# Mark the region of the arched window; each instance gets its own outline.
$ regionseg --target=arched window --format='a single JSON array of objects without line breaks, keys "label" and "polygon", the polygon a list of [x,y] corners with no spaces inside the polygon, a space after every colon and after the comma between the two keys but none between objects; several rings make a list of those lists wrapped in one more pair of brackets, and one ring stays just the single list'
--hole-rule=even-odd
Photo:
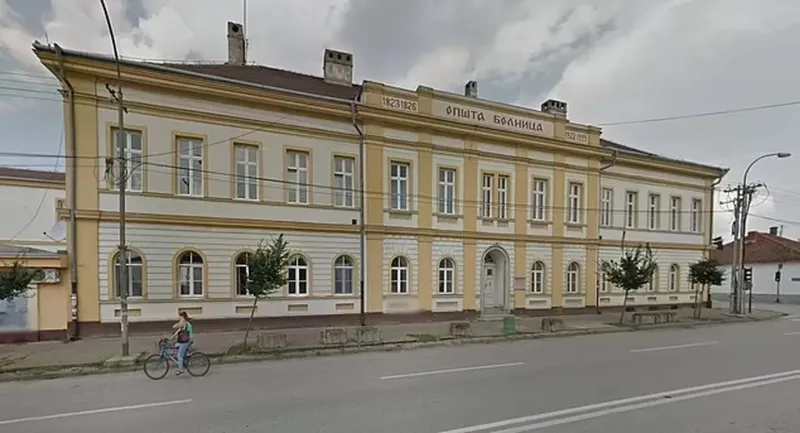
[{"label": "arched window", "polygon": [[[144,270],[142,257],[135,251],[128,249],[127,254],[128,263],[127,270],[127,287],[128,297],[143,297],[143,282]],[[113,259],[114,267],[114,275],[112,292],[114,297],[120,297],[120,288],[119,279],[121,274],[120,270],[121,256],[118,251]]]},{"label": "arched window", "polygon": [[647,288],[648,291],[653,292],[657,291],[658,287],[658,269],[657,265],[654,269],[653,273],[649,282]]},{"label": "arched window", "polygon": [[454,260],[450,258],[445,258],[440,261],[438,267],[438,293],[443,294],[451,294],[455,292],[454,288],[455,266]]},{"label": "arched window", "polygon": [[308,295],[308,269],[308,263],[304,257],[300,255],[295,255],[290,257],[288,265],[288,275],[287,279],[288,293],[291,296],[304,296]]},{"label": "arched window", "polygon": [[405,257],[399,256],[391,260],[390,269],[390,292],[396,294],[404,294],[408,293],[409,277],[409,272],[408,261]]},{"label": "arched window", "polygon": [[531,292],[540,294],[544,292],[545,265],[540,261],[536,261],[532,266],[531,271]]},{"label": "arched window", "polygon": [[670,266],[669,274],[668,287],[669,291],[680,291],[680,270],[678,264],[674,264]]},{"label": "arched window", "polygon": [[577,262],[573,262],[568,265],[566,276],[566,293],[579,293],[580,281],[580,267]]},{"label": "arched window", "polygon": [[242,252],[236,256],[235,262],[236,290],[236,295],[245,296],[250,294],[248,290],[249,278],[249,266],[250,252]]},{"label": "arched window", "polygon": [[341,255],[336,258],[334,262],[334,294],[353,294],[354,290],[353,284],[354,278],[354,261],[351,256]]},{"label": "arched window", "polygon": [[186,251],[180,255],[178,260],[179,268],[179,295],[185,297],[195,297],[202,296],[204,288],[204,264],[202,256],[198,253],[193,251]]}]

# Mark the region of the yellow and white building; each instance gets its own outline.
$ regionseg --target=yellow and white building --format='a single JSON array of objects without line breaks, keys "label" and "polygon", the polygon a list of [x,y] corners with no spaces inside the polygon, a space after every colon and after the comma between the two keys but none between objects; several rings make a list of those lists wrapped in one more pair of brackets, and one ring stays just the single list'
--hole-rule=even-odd
[{"label": "yellow and white building", "polygon": [[[125,107],[126,149],[131,174],[127,183],[127,239],[132,251],[130,320],[143,323],[170,320],[182,309],[198,319],[236,320],[248,317],[252,303],[240,281],[246,272],[242,255],[265,239],[283,232],[293,252],[286,289],[258,306],[258,317],[316,318],[359,314],[362,265],[367,314],[573,309],[621,305],[623,295],[597,278],[598,260],[618,258],[623,231],[626,245],[649,243],[658,256],[659,274],[652,287],[628,302],[647,305],[693,303],[687,280],[688,264],[707,254],[711,227],[713,186],[726,170],[664,158],[603,140],[599,128],[569,122],[566,103],[550,100],[535,110],[478,99],[476,82],[468,82],[462,95],[421,87],[411,91],[373,82],[352,84],[353,56],[326,49],[321,78],[245,63],[241,26],[228,22],[229,60],[226,64],[161,64],[121,61]],[[65,100],[69,157],[80,162],[68,165],[68,182],[75,177],[73,232],[77,244],[71,254],[78,266],[77,318],[85,332],[117,324],[121,312],[114,283],[119,232],[118,194],[113,183],[113,153],[116,146],[117,108],[106,87],[117,85],[114,59],[35,43],[34,51],[70,92]],[[365,254],[361,255],[362,199]]]}]

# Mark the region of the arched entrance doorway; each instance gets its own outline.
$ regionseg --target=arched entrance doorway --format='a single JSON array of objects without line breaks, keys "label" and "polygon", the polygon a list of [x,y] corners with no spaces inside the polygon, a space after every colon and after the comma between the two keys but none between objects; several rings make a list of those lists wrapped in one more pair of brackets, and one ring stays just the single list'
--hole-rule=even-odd
[{"label": "arched entrance doorway", "polygon": [[484,254],[482,261],[481,272],[481,311],[484,313],[499,312],[505,312],[508,308],[509,260],[506,252],[500,246],[492,246]]}]

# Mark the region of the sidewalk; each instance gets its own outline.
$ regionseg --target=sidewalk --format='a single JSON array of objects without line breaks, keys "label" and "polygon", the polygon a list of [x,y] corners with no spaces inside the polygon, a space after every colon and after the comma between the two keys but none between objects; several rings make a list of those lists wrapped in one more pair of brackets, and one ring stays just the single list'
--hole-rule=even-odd
[{"label": "sidewalk", "polygon": [[[366,332],[358,331],[359,327],[346,327],[308,328],[252,331],[249,341],[260,353],[297,352],[334,348],[400,344],[427,343],[449,340],[461,340],[502,338],[508,335],[504,330],[503,315],[495,318],[484,318],[461,322],[443,322],[368,326]],[[701,321],[693,318],[691,309],[670,310],[677,313],[678,323],[633,326],[630,322],[632,313],[626,313],[625,326],[617,325],[619,313],[547,316],[557,320],[555,330],[542,331],[543,317],[516,317],[516,335],[531,338],[560,335],[612,332],[669,327],[684,327],[702,324],[754,320],[770,320],[784,315],[773,311],[759,310],[747,317],[736,317],[728,315],[725,309],[704,309]],[[120,355],[120,338],[83,339],[72,343],[52,342],[0,345],[0,375],[17,370],[52,370],[91,365],[101,365],[105,360]],[[243,342],[244,331],[230,332],[204,333],[199,329],[194,349],[215,357],[222,357],[234,346]],[[155,351],[159,336],[150,335],[130,337],[130,354],[138,358]],[[355,338],[361,333],[363,337],[359,343]]]}]

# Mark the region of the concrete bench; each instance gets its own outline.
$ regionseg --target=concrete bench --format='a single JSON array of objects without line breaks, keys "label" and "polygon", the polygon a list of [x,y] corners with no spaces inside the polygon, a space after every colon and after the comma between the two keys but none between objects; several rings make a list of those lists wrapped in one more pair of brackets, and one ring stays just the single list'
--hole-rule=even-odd
[{"label": "concrete bench", "polygon": [[377,344],[383,342],[382,334],[381,330],[375,327],[368,326],[365,326],[357,328],[356,333],[356,340],[358,344]]},{"label": "concrete bench", "polygon": [[677,321],[677,313],[670,311],[655,311],[653,312],[646,312],[634,313],[631,318],[632,322],[635,324],[651,324],[672,323]]},{"label": "concrete bench", "polygon": [[281,349],[287,347],[287,335],[284,333],[264,333],[257,335],[257,345],[264,349]]},{"label": "concrete bench", "polygon": [[320,331],[320,343],[323,345],[345,345],[348,341],[347,330],[343,328],[330,328]]}]

